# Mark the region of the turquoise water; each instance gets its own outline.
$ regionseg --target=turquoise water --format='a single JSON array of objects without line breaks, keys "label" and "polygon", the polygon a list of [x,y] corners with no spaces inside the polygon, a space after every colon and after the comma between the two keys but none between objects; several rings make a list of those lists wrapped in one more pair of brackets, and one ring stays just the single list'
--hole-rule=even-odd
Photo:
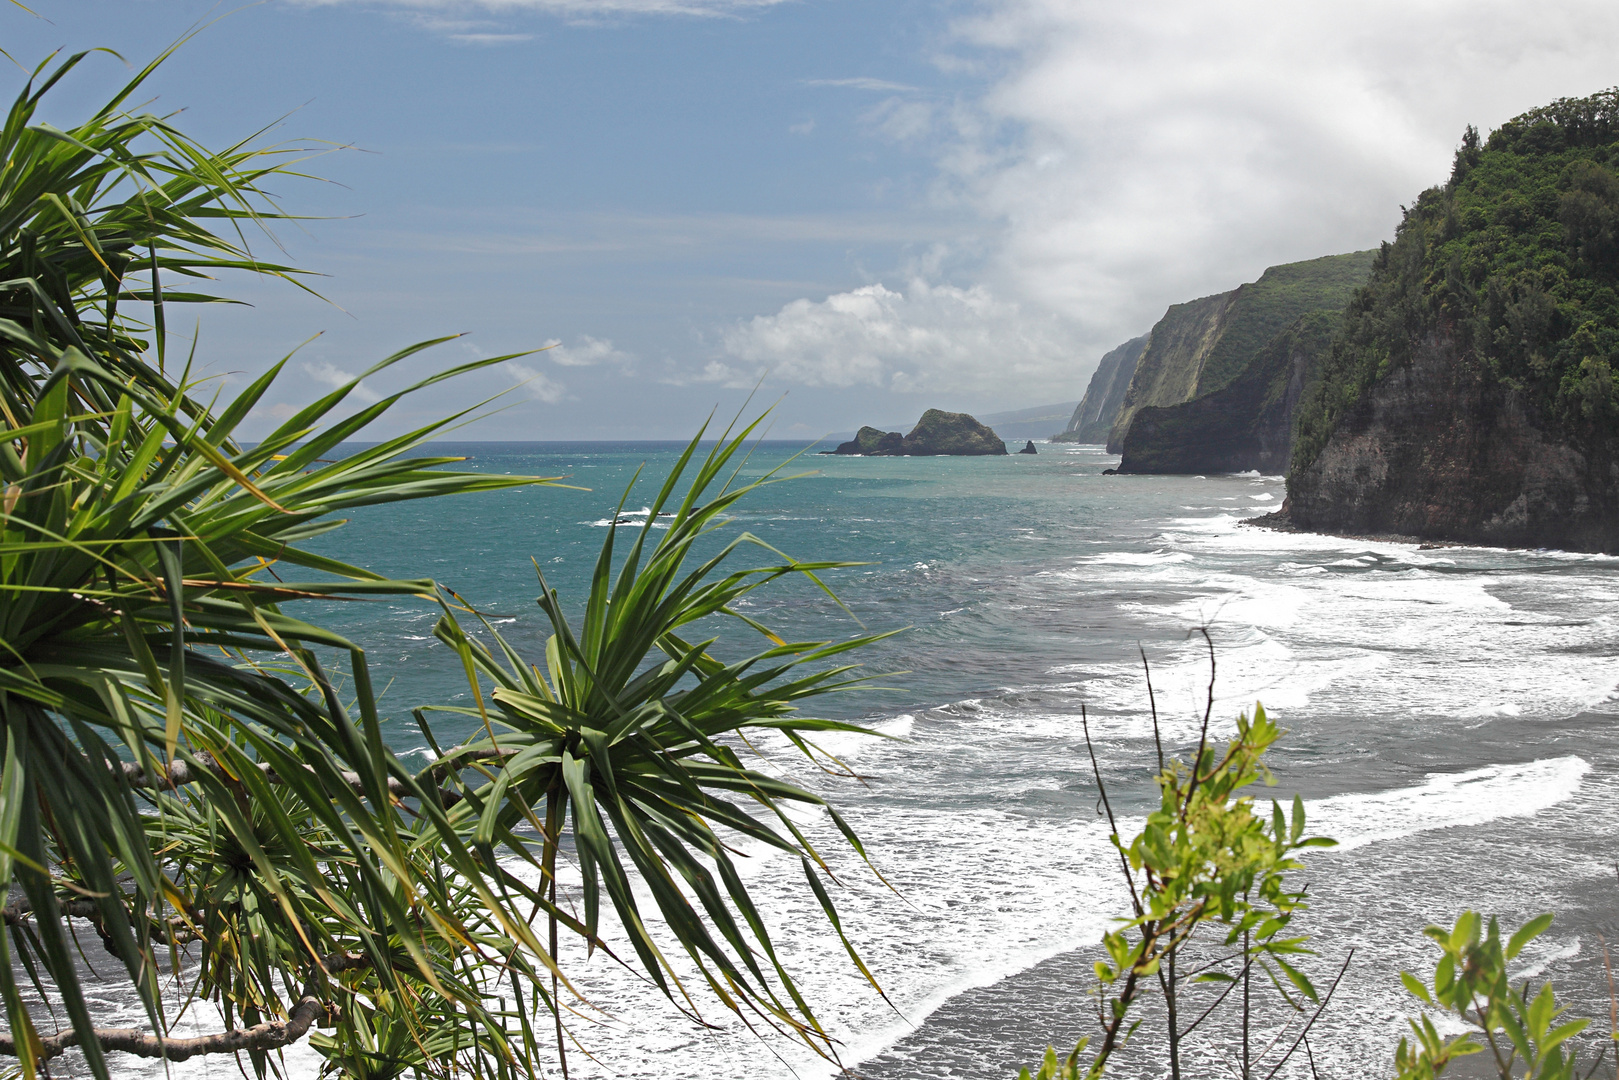
[{"label": "turquoise water", "polygon": [[[790,638],[835,638],[908,627],[906,634],[865,654],[863,663],[874,671],[906,670],[901,692],[829,701],[824,711],[844,716],[879,715],[885,702],[945,703],[982,689],[988,671],[1001,681],[1024,682],[1072,656],[1073,635],[1058,609],[1027,611],[998,585],[1045,569],[1053,542],[1084,544],[1115,534],[1131,510],[1119,487],[1075,499],[1075,487],[1099,471],[1092,454],[963,459],[935,458],[855,459],[802,454],[803,443],[763,443],[740,474],[754,480],[790,461],[777,475],[790,478],[762,488],[737,507],[726,535],[746,531],[797,558],[871,563],[822,575],[854,614],[854,620],[812,587],[785,582],[753,597],[751,613]],[[435,447],[467,458],[470,468],[500,473],[562,477],[558,486],[368,509],[319,546],[323,552],[390,574],[434,577],[492,616],[504,634],[537,649],[549,631],[536,605],[539,570],[567,602],[583,596],[608,523],[638,470],[642,477],[623,503],[629,520],[638,522],[683,447],[679,443],[476,444]],[[466,688],[459,668],[430,637],[437,609],[408,601],[330,607],[321,617],[362,641],[393,683],[388,697],[401,705],[460,699]],[[1005,636],[1022,632],[1024,647],[1006,655]],[[978,647],[988,650],[981,663],[960,653]],[[400,732],[399,749],[413,748],[412,735]],[[1151,528],[1144,520],[1124,525],[1132,532]]]},{"label": "turquoise water", "polygon": [[[1309,865],[1320,956],[1310,967],[1324,983],[1352,946],[1360,951],[1310,1042],[1323,1077],[1385,1073],[1408,1006],[1395,971],[1425,962],[1419,927],[1473,905],[1516,919],[1554,908],[1561,918],[1530,960],[1565,979],[1592,1010],[1604,1009],[1597,931],[1614,940],[1615,688],[1619,683],[1619,560],[1595,556],[1402,545],[1266,532],[1240,522],[1279,505],[1284,486],[1275,476],[1107,477],[1100,447],[1042,446],[1039,455],[998,458],[803,458],[788,470],[815,474],[767,487],[742,504],[733,524],[800,558],[869,561],[827,579],[870,631],[909,628],[863,658],[889,689],[844,696],[822,711],[866,721],[900,740],[838,740],[865,783],[830,781],[766,746],[781,770],[821,788],[847,812],[898,895],[843,858],[836,897],[851,932],[897,1009],[885,1005],[849,967],[804,894],[796,865],[755,853],[748,870],[783,952],[861,1075],[885,1078],[1008,1077],[1051,1042],[1070,1043],[1086,1030],[1085,975],[1100,933],[1127,904],[1105,841],[1078,715],[1086,707],[1115,805],[1128,817],[1142,812],[1152,744],[1139,649],[1150,658],[1166,739],[1182,753],[1195,738],[1210,672],[1199,627],[1208,627],[1218,658],[1214,713],[1220,731],[1258,698],[1291,730],[1276,760],[1279,796],[1305,795],[1315,827],[1346,842]],[[619,499],[637,467],[646,471],[625,507],[640,510],[676,456],[674,444],[465,444],[474,469],[558,476],[590,490],[536,489],[366,510],[321,543],[324,551],[394,575],[435,577],[499,620],[502,632],[536,656],[543,642],[535,563],[566,599],[579,596]],[[580,1032],[601,1065],[574,1060],[575,1075],[746,1078],[826,1075],[825,1066],[785,1045],[765,1046],[715,1008],[699,1030],[632,977],[583,955],[569,958],[605,1026]],[[432,607],[411,601],[330,606],[329,619],[366,647],[387,690],[393,745],[406,756],[422,751],[408,707],[466,700],[458,665],[431,639]],[[790,639],[847,637],[862,628],[812,589],[790,586],[760,597],[749,612]],[[1188,1053],[1209,1076],[1231,1056],[1231,1032],[1210,1022]],[[743,473],[757,476],[803,447],[765,442]],[[1290,1018],[1274,1010],[1261,1017],[1267,1043]],[[1118,1075],[1157,1075],[1134,1059]],[[1301,1057],[1278,1075],[1309,1076]]]}]

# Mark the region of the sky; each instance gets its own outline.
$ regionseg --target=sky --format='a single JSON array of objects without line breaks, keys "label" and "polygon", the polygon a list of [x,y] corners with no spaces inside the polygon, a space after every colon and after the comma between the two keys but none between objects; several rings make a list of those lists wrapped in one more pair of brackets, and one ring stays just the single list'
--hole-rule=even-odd
[{"label": "sky", "polygon": [[484,439],[687,438],[710,413],[773,405],[771,435],[805,440],[867,424],[907,425],[929,406],[984,413],[1079,399],[1101,353],[1151,327],[1167,306],[1255,280],[1266,266],[1374,246],[1391,237],[1404,205],[1445,176],[1465,125],[1487,130],[1540,103],[1619,85],[1619,3],[1580,2],[1078,0],[268,0],[241,8],[182,0],[31,0],[34,13],[0,4],[0,46],[22,66],[6,65],[0,90],[16,94],[33,64],[55,49],[114,48],[124,59],[95,55],[49,96],[42,118],[63,126],[85,116],[144,61],[204,23],[149,82],[147,106],[213,147],[250,137],[319,150],[304,168],[321,179],[277,181],[280,204],[309,218],[253,238],[255,252],[317,272],[312,298],[280,282],[226,278],[217,288],[249,305],[192,313],[199,368],[231,388],[294,353],[245,434],[266,430],[295,407],[412,342],[461,334],[363,386],[357,401],[464,360],[540,350],[439,387],[400,410],[392,430],[503,394],[462,437]]}]

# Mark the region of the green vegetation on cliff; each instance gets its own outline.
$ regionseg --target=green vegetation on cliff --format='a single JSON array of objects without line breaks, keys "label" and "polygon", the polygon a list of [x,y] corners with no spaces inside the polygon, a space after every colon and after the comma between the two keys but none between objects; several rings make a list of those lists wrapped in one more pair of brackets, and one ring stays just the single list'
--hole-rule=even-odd
[{"label": "green vegetation on cliff", "polygon": [[1619,89],[1580,99],[1563,99],[1507,122],[1481,145],[1476,130],[1468,127],[1448,183],[1425,191],[1406,213],[1395,240],[1379,251],[1369,283],[1357,293],[1345,316],[1343,335],[1327,360],[1319,390],[1302,405],[1292,465],[1296,471],[1315,463],[1336,427],[1392,372],[1410,364],[1415,351],[1437,335],[1446,338],[1485,383],[1521,402],[1540,428],[1562,432],[1587,455],[1610,439],[1615,413],[1612,366],[1619,361]]},{"label": "green vegetation on cliff", "polygon": [[1367,279],[1376,251],[1366,250],[1270,267],[1256,282],[1238,287],[1218,336],[1210,349],[1195,385],[1198,397],[1222,389],[1240,376],[1256,355],[1304,314],[1324,311],[1339,312]]},{"label": "green vegetation on cliff", "polygon": [[1138,411],[1149,406],[1170,407],[1219,391],[1237,379],[1261,350],[1300,318],[1313,312],[1342,310],[1366,278],[1376,252],[1361,251],[1270,267],[1258,280],[1223,293],[1171,307],[1153,330],[1107,441],[1111,452],[1122,452],[1127,432]]},{"label": "green vegetation on cliff", "polygon": [[1320,311],[1306,314],[1260,349],[1236,379],[1221,389],[1175,406],[1142,408],[1125,435],[1120,473],[1197,473],[1257,471],[1279,475],[1288,465],[1296,405],[1311,387],[1340,317]]}]

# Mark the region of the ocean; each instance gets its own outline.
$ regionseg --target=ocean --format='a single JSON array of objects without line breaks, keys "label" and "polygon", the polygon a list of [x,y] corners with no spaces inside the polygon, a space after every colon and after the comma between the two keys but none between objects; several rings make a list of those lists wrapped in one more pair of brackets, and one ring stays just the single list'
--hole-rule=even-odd
[{"label": "ocean", "polygon": [[[1286,727],[1266,797],[1306,799],[1312,830],[1342,842],[1306,859],[1312,909],[1297,922],[1319,954],[1303,964],[1323,990],[1354,950],[1332,1001],[1278,1077],[1391,1075],[1393,1047],[1416,1003],[1399,986],[1399,969],[1431,970],[1433,954],[1420,929],[1474,907],[1514,925],[1545,909],[1559,918],[1518,966],[1555,977],[1565,996],[1606,1031],[1609,1001],[1601,940],[1616,940],[1615,824],[1619,824],[1619,559],[1592,555],[1390,543],[1275,532],[1242,523],[1281,505],[1284,481],[1269,476],[1102,476],[1117,460],[1096,447],[1040,444],[1038,454],[991,458],[855,458],[806,455],[739,505],[732,524],[797,557],[868,563],[825,575],[855,618],[810,589],[791,585],[757,594],[748,612],[791,641],[903,630],[859,657],[880,686],[827,701],[820,714],[858,720],[893,738],[827,740],[862,779],[830,779],[775,746],[762,746],[776,768],[824,793],[859,831],[890,888],[832,842],[842,922],[888,996],[879,997],[841,953],[792,860],[750,850],[746,870],[784,960],[839,1043],[843,1066],[871,1079],[1001,1078],[1094,1030],[1089,970],[1102,932],[1129,908],[1079,722],[1086,708],[1104,780],[1127,832],[1152,802],[1153,740],[1141,654],[1149,661],[1167,753],[1194,747],[1211,673],[1202,628],[1214,643],[1214,731],[1223,738],[1257,700]],[[441,448],[488,472],[558,476],[581,489],[539,488],[363,509],[319,550],[393,575],[437,578],[495,619],[518,647],[538,656],[544,644],[535,565],[567,601],[582,597],[595,554],[636,469],[627,511],[646,508],[680,448],[666,443],[471,443]],[[576,1033],[595,1060],[570,1053],[573,1076],[765,1079],[832,1075],[826,1063],[780,1039],[760,1039],[714,1004],[699,1027],[606,957],[563,952],[589,1002]],[[384,694],[390,742],[410,762],[427,760],[409,707],[467,700],[460,668],[430,634],[437,610],[414,600],[324,606],[319,617],[366,647]],[[1194,1034],[1186,1049],[1190,1076],[1225,1076],[1235,1055],[1232,1026],[1216,1017]],[[1254,1039],[1269,1072],[1301,1027],[1266,985]],[[1114,1076],[1160,1076],[1152,1014]],[[762,442],[742,472],[755,478],[806,448],[800,443]],[[190,1063],[175,1076],[235,1075],[233,1063]],[[315,1064],[304,1047],[288,1056],[292,1076]],[[812,835],[831,840],[821,820],[805,819]]]}]

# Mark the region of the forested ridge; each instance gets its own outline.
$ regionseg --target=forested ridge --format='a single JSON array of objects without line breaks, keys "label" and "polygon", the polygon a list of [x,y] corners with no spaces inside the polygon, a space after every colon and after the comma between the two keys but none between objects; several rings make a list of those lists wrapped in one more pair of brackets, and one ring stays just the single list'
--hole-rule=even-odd
[{"label": "forested ridge", "polygon": [[1544,429],[1558,430],[1586,454],[1609,437],[1615,415],[1613,368],[1619,357],[1619,94],[1619,87],[1581,99],[1562,99],[1511,120],[1482,141],[1472,126],[1466,130],[1448,182],[1425,191],[1407,210],[1393,242],[1382,245],[1369,280],[1350,304],[1319,385],[1300,410],[1292,463],[1294,473],[1316,460],[1337,424],[1390,372],[1411,361],[1414,348],[1435,333],[1448,336],[1482,379],[1517,399]]}]

